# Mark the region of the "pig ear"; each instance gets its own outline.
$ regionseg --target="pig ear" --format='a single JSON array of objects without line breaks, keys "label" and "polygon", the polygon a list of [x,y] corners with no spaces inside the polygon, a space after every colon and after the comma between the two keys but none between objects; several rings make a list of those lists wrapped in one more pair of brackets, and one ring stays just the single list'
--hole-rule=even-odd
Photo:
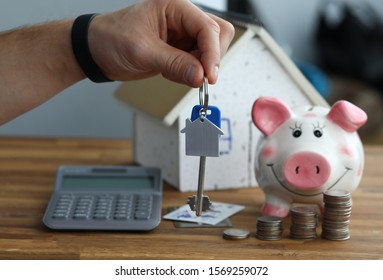
[{"label": "pig ear", "polygon": [[271,134],[281,125],[287,120],[291,118],[293,114],[291,110],[286,103],[279,99],[272,97],[259,97],[254,103],[252,109],[252,119],[257,128],[265,135],[268,136]]},{"label": "pig ear", "polygon": [[327,116],[327,118],[348,132],[354,132],[359,128],[366,123],[367,119],[367,114],[362,110],[358,107],[347,101],[342,100],[335,103],[330,110]]}]

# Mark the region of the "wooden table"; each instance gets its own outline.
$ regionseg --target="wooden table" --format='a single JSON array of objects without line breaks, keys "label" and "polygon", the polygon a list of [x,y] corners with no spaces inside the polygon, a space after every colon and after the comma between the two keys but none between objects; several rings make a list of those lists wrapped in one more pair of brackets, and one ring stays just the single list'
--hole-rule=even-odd
[{"label": "wooden table", "polygon": [[[246,205],[245,209],[231,218],[234,227],[251,230],[252,237],[242,240],[227,240],[222,238],[223,228],[176,228],[171,221],[163,220],[156,230],[145,233],[119,232],[99,232],[53,231],[46,228],[42,223],[42,218],[53,188],[56,170],[61,165],[124,165],[132,163],[131,141],[112,140],[55,139],[0,138],[0,259],[267,259],[383,259],[383,147],[375,146],[366,146],[366,165],[365,172],[361,185],[353,194],[354,203],[351,220],[351,239],[344,241],[330,241],[319,238],[311,241],[293,240],[288,238],[288,224],[285,228],[284,237],[281,241],[263,241],[254,237],[256,222],[264,197],[259,188],[217,191],[208,193],[212,200]],[[170,207],[184,204],[186,198],[192,193],[181,193],[166,185],[163,203],[163,213]]]}]

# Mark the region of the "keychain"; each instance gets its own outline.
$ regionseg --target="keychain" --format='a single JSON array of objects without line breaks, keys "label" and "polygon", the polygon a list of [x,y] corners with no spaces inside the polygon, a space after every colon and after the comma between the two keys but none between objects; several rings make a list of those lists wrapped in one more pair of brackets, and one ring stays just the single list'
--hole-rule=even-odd
[{"label": "keychain", "polygon": [[186,127],[180,131],[186,134],[186,155],[191,156],[200,156],[198,183],[198,187],[197,194],[188,198],[187,204],[188,203],[192,211],[195,211],[197,216],[201,216],[202,212],[210,209],[211,203],[208,196],[203,195],[206,161],[206,157],[219,157],[219,137],[224,134],[220,127],[221,125],[221,114],[219,108],[214,106],[209,106],[208,82],[206,76],[202,85],[199,90],[199,102],[200,104],[193,107],[190,119],[186,119]]}]

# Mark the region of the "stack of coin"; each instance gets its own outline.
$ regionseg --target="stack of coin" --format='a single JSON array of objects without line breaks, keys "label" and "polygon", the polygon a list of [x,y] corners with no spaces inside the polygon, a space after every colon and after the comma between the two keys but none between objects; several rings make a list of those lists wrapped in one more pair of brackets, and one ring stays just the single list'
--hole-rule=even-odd
[{"label": "stack of coin", "polygon": [[318,223],[318,217],[317,213],[314,208],[307,206],[299,206],[293,207],[290,211],[291,218],[290,233],[290,237],[294,239],[313,239],[317,238],[317,234],[316,230]]},{"label": "stack of coin", "polygon": [[262,216],[257,218],[257,229],[256,236],[258,239],[265,240],[279,240],[282,238],[283,228],[283,219],[279,217],[269,216]]},{"label": "stack of coin", "polygon": [[351,213],[352,204],[351,199],[351,195],[348,191],[340,190],[330,190],[325,192],[323,197],[324,203],[324,209],[322,225],[322,237],[329,240],[346,240],[350,238],[349,228]]}]

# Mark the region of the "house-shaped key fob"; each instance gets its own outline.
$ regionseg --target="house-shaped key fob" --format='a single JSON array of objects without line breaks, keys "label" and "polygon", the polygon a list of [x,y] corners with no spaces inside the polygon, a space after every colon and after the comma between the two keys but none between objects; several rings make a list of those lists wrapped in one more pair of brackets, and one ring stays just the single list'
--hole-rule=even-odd
[{"label": "house-shaped key fob", "polygon": [[219,137],[225,133],[222,130],[209,120],[206,118],[198,118],[193,121],[186,119],[186,124],[185,128],[181,130],[181,133],[185,133],[186,139],[186,155],[193,156],[198,156],[219,157]]}]

